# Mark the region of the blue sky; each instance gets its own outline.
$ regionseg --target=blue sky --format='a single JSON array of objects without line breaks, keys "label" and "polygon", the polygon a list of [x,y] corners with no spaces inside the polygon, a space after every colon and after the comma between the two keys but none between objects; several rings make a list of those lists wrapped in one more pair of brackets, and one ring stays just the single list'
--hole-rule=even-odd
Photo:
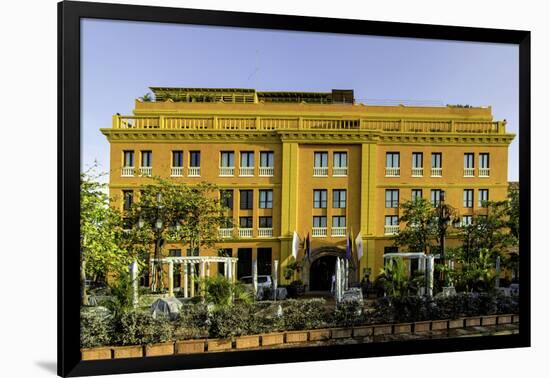
[{"label": "blue sky", "polygon": [[[97,160],[103,172],[109,170],[109,145],[98,128],[111,126],[111,116],[116,113],[131,114],[135,98],[146,94],[151,86],[214,87],[237,87],[264,90],[327,91],[333,88],[354,89],[356,99],[364,103],[389,104],[399,103],[432,105],[467,104],[478,106],[492,106],[495,120],[508,120],[507,130],[518,134],[518,48],[514,45],[346,35],[168,24],[86,19],[82,21],[82,105],[81,161],[84,169]],[[509,180],[518,181],[518,135],[511,146],[509,156]]]}]

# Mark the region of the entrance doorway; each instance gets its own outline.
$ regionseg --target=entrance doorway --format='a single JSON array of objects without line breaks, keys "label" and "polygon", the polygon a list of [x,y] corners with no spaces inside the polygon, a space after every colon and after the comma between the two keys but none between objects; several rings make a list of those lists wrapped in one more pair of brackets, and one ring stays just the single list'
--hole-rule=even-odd
[{"label": "entrance doorway", "polygon": [[332,277],[335,273],[336,256],[332,255],[326,255],[328,256],[323,256],[317,259],[311,264],[309,276],[310,280],[309,285],[309,291],[331,291]]}]

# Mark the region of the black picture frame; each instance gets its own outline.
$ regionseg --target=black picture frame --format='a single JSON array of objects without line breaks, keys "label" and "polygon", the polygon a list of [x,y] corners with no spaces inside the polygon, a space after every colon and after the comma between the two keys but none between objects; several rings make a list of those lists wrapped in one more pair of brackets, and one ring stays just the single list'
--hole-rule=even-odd
[{"label": "black picture frame", "polygon": [[[58,4],[58,372],[59,376],[75,376],[201,368],[357,358],[365,357],[522,347],[530,347],[530,92],[530,31],[524,31],[356,20],[217,11],[161,7],[63,1]],[[521,244],[520,260],[522,280],[522,291],[520,299],[520,332],[514,335],[467,338],[422,340],[368,344],[262,350],[119,360],[81,361],[79,345],[79,254],[73,252],[79,249],[79,229],[80,121],[80,20],[84,18],[156,22],[302,31],[466,41],[489,42],[512,44],[519,46],[519,123],[521,137],[519,141],[521,190],[520,194]]]}]

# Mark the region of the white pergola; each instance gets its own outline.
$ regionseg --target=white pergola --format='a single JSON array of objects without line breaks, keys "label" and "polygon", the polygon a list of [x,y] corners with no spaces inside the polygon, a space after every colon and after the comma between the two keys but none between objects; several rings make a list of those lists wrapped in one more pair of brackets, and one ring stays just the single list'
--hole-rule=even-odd
[{"label": "white pergola", "polygon": [[232,257],[208,256],[186,256],[184,257],[167,257],[159,259],[151,259],[151,270],[152,274],[156,274],[155,262],[160,262],[163,266],[168,265],[168,281],[169,295],[174,296],[174,279],[173,275],[174,269],[174,265],[180,265],[180,272],[183,271],[183,288],[184,298],[195,297],[195,276],[197,276],[196,265],[198,264],[199,268],[198,277],[203,278],[210,276],[210,263],[224,263],[224,268],[223,275],[232,282],[236,282],[236,266],[238,258]]}]

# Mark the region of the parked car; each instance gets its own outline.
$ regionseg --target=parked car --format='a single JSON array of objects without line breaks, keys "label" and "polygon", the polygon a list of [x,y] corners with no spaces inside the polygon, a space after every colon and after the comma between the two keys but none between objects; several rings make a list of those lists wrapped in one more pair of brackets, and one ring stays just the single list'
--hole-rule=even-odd
[{"label": "parked car", "polygon": [[[257,299],[262,300],[269,299],[273,298],[273,283],[272,279],[270,275],[257,275],[258,288],[257,295],[256,294]],[[251,293],[253,290],[253,276],[244,276],[239,279]],[[287,296],[287,290],[283,287],[279,287],[277,290],[277,299],[285,299]]]}]

